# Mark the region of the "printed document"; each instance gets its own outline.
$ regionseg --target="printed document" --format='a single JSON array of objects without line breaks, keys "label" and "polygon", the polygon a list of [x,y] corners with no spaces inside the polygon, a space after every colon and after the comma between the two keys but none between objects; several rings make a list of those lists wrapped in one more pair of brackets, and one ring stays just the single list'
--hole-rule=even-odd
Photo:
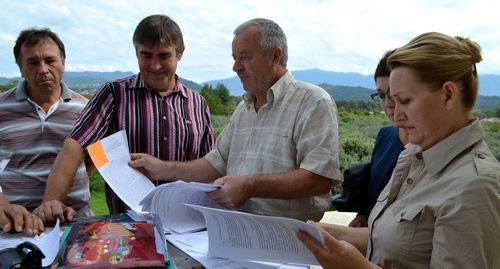
[{"label": "printed document", "polygon": [[194,205],[189,206],[201,211],[205,217],[207,227],[209,248],[208,255],[212,257],[217,257],[226,258],[235,261],[239,261],[243,260],[314,265],[319,265],[314,256],[298,238],[295,233],[300,229],[304,230],[316,240],[321,246],[325,243],[319,230],[315,227],[305,222],[287,218],[256,215],[235,211],[225,210]]},{"label": "printed document", "polygon": [[106,182],[121,199],[132,209],[138,212],[142,211],[139,205],[140,201],[150,192],[156,187],[145,175],[128,165],[128,161],[130,161],[130,154],[125,129],[112,135],[102,139],[89,146],[87,149],[95,165]]},{"label": "printed document", "polygon": [[281,268],[286,269],[311,269],[312,267],[308,265],[290,264],[285,264],[272,262],[268,262],[244,260],[240,260],[236,261],[224,258],[214,257],[208,255],[208,234],[206,230],[198,232],[183,234],[167,234],[166,237],[169,242],[202,264],[206,269],[272,269]]},{"label": "printed document", "polygon": [[206,193],[222,187],[219,185],[179,181],[163,184],[157,187],[145,176],[137,170],[129,166],[130,154],[127,139],[126,132],[123,130],[104,138],[89,146],[88,150],[93,162],[106,182],[113,190],[133,211],[141,213],[150,212],[159,215],[163,223],[164,232],[169,232],[182,233],[200,230],[206,227],[203,216],[199,211],[189,208],[185,204],[187,203],[219,208],[221,207],[206,196]]},{"label": "printed document", "polygon": [[184,233],[196,231],[206,228],[205,220],[202,213],[197,210],[190,208],[185,204],[194,204],[217,208],[223,208],[206,196],[206,192],[212,191],[220,188],[220,185],[206,184],[191,182],[187,183],[183,181],[177,181],[170,183],[164,184],[157,187],[146,196],[141,203],[143,210],[155,213],[161,217],[164,225],[164,230],[170,229],[176,233]]}]

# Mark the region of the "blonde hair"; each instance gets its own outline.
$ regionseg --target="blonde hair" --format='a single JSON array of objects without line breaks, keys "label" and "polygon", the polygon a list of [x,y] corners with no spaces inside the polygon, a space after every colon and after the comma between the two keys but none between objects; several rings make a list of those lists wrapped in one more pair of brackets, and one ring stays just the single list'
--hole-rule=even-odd
[{"label": "blonde hair", "polygon": [[440,88],[445,82],[450,81],[455,83],[460,88],[462,104],[471,111],[477,99],[479,83],[476,67],[476,63],[482,62],[481,51],[479,44],[469,39],[458,36],[454,37],[436,32],[429,32],[420,35],[412,39],[409,43],[398,49],[388,58],[388,65],[391,70],[399,66],[406,66],[412,68],[421,82],[425,83],[436,89]]}]

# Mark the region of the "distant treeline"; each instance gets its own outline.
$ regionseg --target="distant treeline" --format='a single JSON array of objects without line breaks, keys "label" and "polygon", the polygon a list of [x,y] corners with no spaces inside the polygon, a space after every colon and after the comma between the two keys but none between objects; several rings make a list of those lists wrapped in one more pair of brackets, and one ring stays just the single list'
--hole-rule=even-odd
[{"label": "distant treeline", "polygon": [[[334,99],[339,110],[343,110],[380,111],[380,104],[370,99],[370,94],[375,91],[361,87],[355,87],[324,84],[318,85],[329,93]],[[206,83],[199,92],[208,102],[212,115],[231,115],[234,111],[238,103],[242,100],[242,96],[231,96],[228,88],[223,84],[217,84],[216,88]],[[481,119],[495,117],[500,118],[500,96],[479,96],[475,107],[474,116]],[[18,80],[13,79],[8,84],[0,84],[0,93],[17,86]],[[84,87],[71,87],[75,90],[81,92],[93,92]],[[184,84],[190,81],[183,81]]]},{"label": "distant treeline", "polygon": [[[219,84],[214,88],[210,85],[206,84],[199,93],[209,102],[211,114],[227,116],[232,115],[237,105],[242,99],[240,96],[237,97],[229,95],[229,91],[225,85]],[[381,104],[369,98],[364,100],[344,100],[352,97],[343,94],[352,95],[352,87],[333,86],[324,90],[334,97],[338,110],[341,111],[350,110],[348,111],[357,110],[367,112],[381,112]],[[486,118],[496,117],[500,118],[500,97],[494,96],[479,96],[478,102],[481,106],[476,105],[475,109],[473,112],[474,116],[481,119]],[[369,96],[368,91],[365,95]],[[326,86],[322,84],[321,86]]]}]

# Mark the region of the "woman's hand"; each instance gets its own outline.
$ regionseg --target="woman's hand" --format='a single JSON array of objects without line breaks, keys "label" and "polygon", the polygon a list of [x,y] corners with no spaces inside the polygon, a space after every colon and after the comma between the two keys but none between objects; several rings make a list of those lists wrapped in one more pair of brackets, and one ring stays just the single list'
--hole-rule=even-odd
[{"label": "woman's hand", "polygon": [[322,228],[319,224],[309,220],[308,223],[313,225],[319,229],[324,239],[324,244],[326,245],[321,246],[314,241],[304,230],[300,230],[296,233],[298,237],[313,254],[324,269],[361,268],[380,268],[369,262],[358,249],[346,241],[338,240]]}]

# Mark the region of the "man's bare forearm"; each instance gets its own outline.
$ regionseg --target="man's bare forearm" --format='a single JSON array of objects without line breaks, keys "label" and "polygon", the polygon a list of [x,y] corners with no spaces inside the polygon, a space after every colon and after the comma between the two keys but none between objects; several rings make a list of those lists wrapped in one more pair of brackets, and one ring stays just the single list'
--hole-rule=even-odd
[{"label": "man's bare forearm", "polygon": [[251,176],[250,182],[252,182],[252,197],[286,199],[293,199],[319,195],[327,193],[330,191],[333,185],[333,180],[325,177],[320,176],[304,169],[298,169],[289,172],[272,174],[256,175]]},{"label": "man's bare forearm", "polygon": [[63,148],[58,155],[54,163],[48,178],[43,202],[55,200],[65,203],[67,194],[75,177],[78,168],[84,159],[85,153],[83,149],[77,141],[68,137],[64,143]]},{"label": "man's bare forearm", "polygon": [[204,158],[200,158],[195,160],[184,162],[165,162],[163,170],[165,174],[171,175],[168,178],[171,180],[182,180],[187,182],[192,181],[206,183],[210,183],[223,176],[224,175],[220,173]]}]

